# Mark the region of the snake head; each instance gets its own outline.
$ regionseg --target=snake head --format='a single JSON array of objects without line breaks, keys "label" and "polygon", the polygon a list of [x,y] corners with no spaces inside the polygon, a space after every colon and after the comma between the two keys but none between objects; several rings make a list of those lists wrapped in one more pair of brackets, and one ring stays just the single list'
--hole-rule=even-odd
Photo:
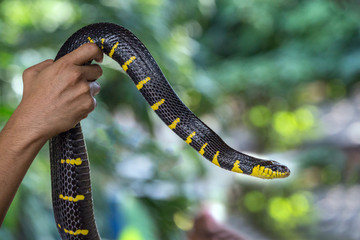
[{"label": "snake head", "polygon": [[263,161],[253,167],[252,172],[250,175],[253,176],[260,178],[266,179],[281,178],[285,178],[289,176],[290,174],[290,170],[288,167],[277,162],[275,161],[270,160],[266,161]]}]

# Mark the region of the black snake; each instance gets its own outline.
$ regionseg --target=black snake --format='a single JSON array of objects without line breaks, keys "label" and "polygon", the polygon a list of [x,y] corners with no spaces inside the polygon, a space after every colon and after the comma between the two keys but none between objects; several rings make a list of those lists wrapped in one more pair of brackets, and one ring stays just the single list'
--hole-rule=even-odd
[{"label": "black snake", "polygon": [[[202,155],[214,164],[220,167],[231,171],[268,179],[277,178],[283,178],[289,176],[290,170],[285,166],[274,161],[258,159],[239,152],[229,147],[222,139],[191,112],[178,97],[169,84],[154,59],[141,41],[128,30],[120,26],[110,23],[98,23],[84,27],[72,35],[62,46],[55,59],[56,60],[76,49],[84,43],[93,42],[106,54],[120,64],[123,70],[128,74],[151,107],[164,123],[180,137]],[[94,218],[90,178],[90,172],[88,156],[80,124],[75,127],[50,139],[50,148],[52,191],[53,204],[56,224],[62,239],[100,239]]]}]

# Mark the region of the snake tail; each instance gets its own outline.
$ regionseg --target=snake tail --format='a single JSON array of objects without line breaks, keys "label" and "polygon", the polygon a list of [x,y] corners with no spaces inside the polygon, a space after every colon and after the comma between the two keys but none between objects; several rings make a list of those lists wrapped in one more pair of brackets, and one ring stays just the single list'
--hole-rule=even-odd
[{"label": "snake tail", "polygon": [[[224,169],[265,179],[284,178],[290,175],[290,170],[285,166],[271,160],[264,160],[244,154],[231,148],[212,130],[189,110],[179,98],[170,85],[152,56],[142,42],[128,30],[118,25],[110,23],[96,23],[84,27],[73,34],[64,44],[59,51],[55,59],[56,60],[86,43],[91,42],[96,44],[106,54],[120,64],[123,71],[127,73],[152,109],[169,128],[203,156],[214,164]],[[100,239],[94,219],[90,177],[90,172],[88,156],[80,124],[73,128],[50,139],[50,150],[52,185],[52,192],[55,220],[62,239],[72,239],[76,240],[91,239]]]}]

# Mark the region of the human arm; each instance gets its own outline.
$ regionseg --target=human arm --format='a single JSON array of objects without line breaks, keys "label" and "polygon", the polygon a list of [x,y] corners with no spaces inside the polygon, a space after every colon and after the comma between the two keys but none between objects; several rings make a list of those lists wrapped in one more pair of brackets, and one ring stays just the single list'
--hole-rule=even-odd
[{"label": "human arm", "polygon": [[75,126],[79,121],[86,117],[96,107],[96,100],[92,97],[100,91],[99,85],[95,82],[102,74],[101,68],[95,64],[83,66],[83,64],[93,60],[100,62],[102,61],[103,55],[99,48],[94,44],[89,43],[83,45],[76,50],[66,55],[57,61],[47,60],[36,65],[24,71],[23,78],[24,86],[22,99],[19,105],[3,129],[0,133],[0,226],[20,184],[34,158],[48,139]]}]

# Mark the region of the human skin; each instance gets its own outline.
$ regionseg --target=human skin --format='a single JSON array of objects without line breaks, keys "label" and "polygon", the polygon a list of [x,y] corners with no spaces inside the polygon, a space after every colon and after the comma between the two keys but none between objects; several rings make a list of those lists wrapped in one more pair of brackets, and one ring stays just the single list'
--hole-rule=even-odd
[{"label": "human skin", "polygon": [[98,62],[102,62],[103,54],[99,48],[93,43],[87,43],[55,62],[52,60],[46,60],[25,70],[23,74],[23,96],[20,103],[0,133],[0,226],[1,226],[7,211],[26,172],[36,156],[48,139],[75,126],[81,120],[85,118],[96,107],[96,101],[94,97],[100,90],[100,86],[95,82],[102,74],[102,69],[98,64],[83,65],[93,60]]}]

